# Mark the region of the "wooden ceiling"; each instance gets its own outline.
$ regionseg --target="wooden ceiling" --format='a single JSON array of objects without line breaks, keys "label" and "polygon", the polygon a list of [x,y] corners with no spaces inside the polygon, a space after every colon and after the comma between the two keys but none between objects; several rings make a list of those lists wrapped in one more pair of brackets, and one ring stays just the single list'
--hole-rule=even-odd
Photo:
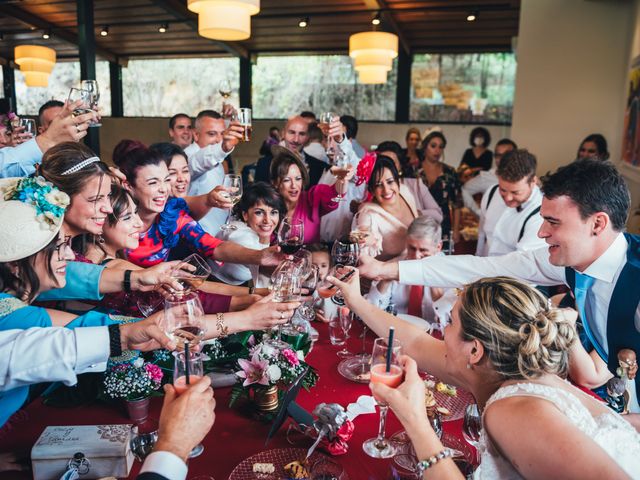
[{"label": "wooden ceiling", "polygon": [[[399,34],[403,48],[408,52],[457,52],[510,51],[513,37],[518,33],[520,0],[261,0],[261,12],[252,18],[252,37],[244,42],[217,42],[197,35],[197,16],[186,9],[186,0],[94,0],[94,21],[96,37],[96,54],[102,59],[122,61],[134,57],[232,54],[246,57],[252,53],[319,52],[347,52],[350,34],[372,29],[371,20],[380,11],[383,23],[377,28]],[[59,58],[78,58],[78,46],[76,0],[5,0],[0,3],[0,58],[12,60],[14,45],[33,43],[50,46],[57,51]],[[302,17],[309,17],[309,26],[301,29],[297,24]],[[476,21],[470,22],[465,19],[471,11],[477,15]],[[169,24],[166,34],[157,32],[161,24]],[[108,25],[108,36],[101,36],[99,32]],[[48,41],[42,38],[43,32],[51,32]]]}]

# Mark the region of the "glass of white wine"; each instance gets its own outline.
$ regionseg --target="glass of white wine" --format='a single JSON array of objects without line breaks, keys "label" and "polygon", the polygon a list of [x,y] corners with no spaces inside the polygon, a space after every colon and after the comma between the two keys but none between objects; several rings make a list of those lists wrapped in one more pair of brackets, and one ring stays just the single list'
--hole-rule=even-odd
[{"label": "glass of white wine", "polygon": [[183,286],[183,290],[174,292],[176,297],[187,295],[197,290],[211,274],[211,269],[206,260],[199,255],[194,253],[184,258],[171,272],[171,277]]},{"label": "glass of white wine", "polygon": [[[242,178],[240,175],[230,174],[226,174],[222,184],[225,187],[231,188],[231,191],[226,192],[225,195],[232,202],[234,206],[239,202],[243,193],[242,182]],[[230,223],[231,215],[231,210],[228,215],[225,224],[221,225],[221,230],[226,231],[237,230],[236,226]]]},{"label": "glass of white wine", "polygon": [[204,312],[202,305],[197,294],[193,293],[192,294],[180,297],[173,297],[165,299],[164,324],[164,329],[167,334],[176,344],[179,349],[184,349],[185,342],[189,342],[190,347],[197,348],[206,333],[206,326]]}]

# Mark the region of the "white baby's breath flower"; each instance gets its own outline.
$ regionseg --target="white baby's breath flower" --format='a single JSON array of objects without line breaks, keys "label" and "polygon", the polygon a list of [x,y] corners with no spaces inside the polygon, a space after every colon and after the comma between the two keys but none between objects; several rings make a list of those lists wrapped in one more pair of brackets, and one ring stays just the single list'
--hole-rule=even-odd
[{"label": "white baby's breath flower", "polygon": [[277,349],[274,348],[267,344],[262,344],[261,351],[262,354],[268,357],[273,357],[277,354]]},{"label": "white baby's breath flower", "polygon": [[144,364],[144,360],[142,357],[138,357],[133,363],[133,366],[136,368],[141,368]]},{"label": "white baby's breath flower", "polygon": [[282,374],[280,367],[277,365],[270,365],[267,370],[267,373],[271,382],[276,382],[281,378]]}]

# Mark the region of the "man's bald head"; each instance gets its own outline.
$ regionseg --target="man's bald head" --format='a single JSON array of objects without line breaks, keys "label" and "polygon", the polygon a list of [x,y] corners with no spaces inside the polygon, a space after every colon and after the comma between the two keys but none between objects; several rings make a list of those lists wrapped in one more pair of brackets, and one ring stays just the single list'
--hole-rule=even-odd
[{"label": "man's bald head", "polygon": [[309,124],[302,116],[297,115],[288,119],[288,120],[285,126],[284,137],[285,143],[288,148],[292,150],[299,151],[308,143],[308,134]]}]

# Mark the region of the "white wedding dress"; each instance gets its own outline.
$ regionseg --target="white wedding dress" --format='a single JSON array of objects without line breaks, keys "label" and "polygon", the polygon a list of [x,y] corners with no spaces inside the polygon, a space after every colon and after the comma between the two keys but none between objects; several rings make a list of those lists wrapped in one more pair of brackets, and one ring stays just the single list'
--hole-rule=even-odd
[{"label": "white wedding dress", "polygon": [[[487,403],[487,407],[493,402],[504,398],[516,396],[532,396],[539,397],[552,402],[574,425],[591,438],[633,479],[640,479],[640,435],[628,422],[615,412],[611,411],[593,417],[589,411],[575,395],[563,389],[532,383],[521,383],[502,387],[492,395]],[[474,479],[489,480],[506,480],[523,478],[507,459],[503,458],[492,446],[483,428],[478,445],[481,462],[474,474]]]}]

